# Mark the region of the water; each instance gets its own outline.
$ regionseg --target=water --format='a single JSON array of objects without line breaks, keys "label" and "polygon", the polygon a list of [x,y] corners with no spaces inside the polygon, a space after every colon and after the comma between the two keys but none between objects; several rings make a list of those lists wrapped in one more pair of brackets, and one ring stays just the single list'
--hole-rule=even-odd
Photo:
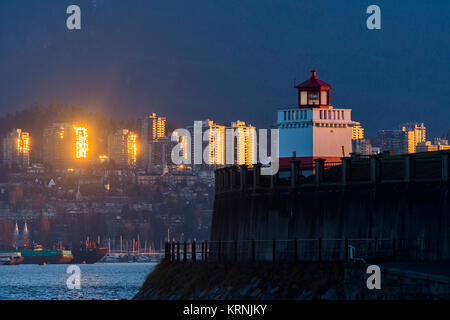
[{"label": "water", "polygon": [[0,300],[12,299],[17,300],[86,300],[84,299],[104,300],[131,299],[136,294],[143,283],[146,277],[155,267],[157,263],[97,263],[89,265],[78,265],[81,270],[81,289],[75,289],[71,290],[67,288],[66,281],[70,275],[66,271],[69,265],[55,265],[49,264],[44,266],[34,265],[22,265],[0,266]]}]

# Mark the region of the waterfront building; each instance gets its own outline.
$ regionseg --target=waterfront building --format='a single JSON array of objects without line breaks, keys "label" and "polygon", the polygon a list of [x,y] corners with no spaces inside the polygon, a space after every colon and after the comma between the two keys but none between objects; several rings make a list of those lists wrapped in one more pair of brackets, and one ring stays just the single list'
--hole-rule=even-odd
[{"label": "waterfront building", "polygon": [[420,142],[416,147],[416,152],[422,152],[437,151],[439,146],[433,145],[431,141],[427,141],[425,142]]},{"label": "waterfront building", "polygon": [[356,139],[352,140],[352,146],[353,152],[362,155],[371,155],[372,153],[372,145],[369,139],[365,139],[363,138],[361,139]]},{"label": "waterfront building", "polygon": [[351,109],[335,108],[331,105],[330,85],[318,79],[316,70],[312,70],[311,78],[294,87],[298,90],[298,106],[278,110],[278,114],[276,126],[279,130],[279,146],[280,168],[287,168],[294,154],[298,158],[304,163],[312,163],[314,159],[322,158],[328,161],[341,161],[341,157],[345,156],[349,156],[352,151],[352,127],[354,123],[351,119]]},{"label": "waterfront building", "polygon": [[68,123],[54,123],[44,129],[43,138],[43,157],[44,163],[49,164],[56,168],[65,168],[73,166],[77,164],[81,161],[87,159],[89,150],[88,130],[84,126],[72,125]]},{"label": "waterfront building", "polygon": [[156,113],[153,113],[148,116],[144,118],[138,120],[139,147],[140,150],[139,155],[139,160],[140,164],[143,168],[147,168],[149,164],[149,145],[158,139],[166,136],[166,118],[164,117],[157,116]]},{"label": "waterfront building", "polygon": [[171,162],[171,152],[173,148],[177,143],[176,141],[171,141],[170,137],[161,137],[148,145],[148,158],[147,171],[155,173],[166,174],[172,166],[176,166]]},{"label": "waterfront building", "polygon": [[446,150],[450,147],[448,141],[448,139],[439,138],[435,138],[433,144],[439,146],[439,150]]},{"label": "waterfront building", "polygon": [[448,142],[449,141],[438,138],[436,138],[434,144],[431,141],[419,142],[416,148],[416,152],[424,152],[435,151],[446,150],[450,150],[450,145],[449,147]]},{"label": "waterfront building", "polygon": [[382,130],[378,131],[378,136],[377,138],[378,144],[382,149],[384,151],[394,151],[396,154],[413,153],[417,152],[416,148],[419,143],[426,143],[426,128],[423,123],[407,123],[400,126],[400,129],[386,130]]},{"label": "waterfront building", "polygon": [[352,131],[352,140],[357,140],[364,139],[364,128],[362,127],[360,122],[353,122]]},{"label": "waterfront building", "polygon": [[396,154],[403,154],[408,152],[407,133],[402,130],[395,129],[393,130],[379,130],[377,134],[377,146],[379,146],[382,151],[392,151]]},{"label": "waterfront building", "polygon": [[416,146],[420,143],[426,142],[426,128],[424,124],[425,123],[406,123],[401,126],[401,130],[406,132],[407,146],[407,152],[410,153],[415,153],[416,151]]},{"label": "waterfront building", "polygon": [[231,123],[230,129],[234,130],[235,141],[234,142],[233,151],[234,157],[233,157],[235,165],[246,165],[250,166],[256,163],[257,156],[256,145],[256,128],[250,124],[248,125],[243,121],[238,120]]},{"label": "waterfront building", "polygon": [[108,155],[110,160],[113,160],[116,165],[123,168],[128,167],[136,167],[137,147],[137,135],[133,132],[127,129],[122,129],[108,136]]},{"label": "waterfront building", "polygon": [[[193,164],[195,171],[213,169],[219,166],[223,166],[225,163],[225,126],[220,125],[209,119],[201,121],[201,125],[197,130],[201,129],[201,135],[202,139],[201,143],[202,163],[194,163],[195,149],[194,126],[189,126],[186,128],[189,132],[191,137],[191,144],[190,148],[191,152],[191,161]],[[208,152],[204,154],[204,150],[209,146]]]},{"label": "waterfront building", "polygon": [[20,129],[13,129],[3,140],[3,148],[2,153],[3,163],[10,167],[15,166],[22,168],[27,168],[30,163],[30,146],[31,148],[30,136],[28,132],[25,132]]}]

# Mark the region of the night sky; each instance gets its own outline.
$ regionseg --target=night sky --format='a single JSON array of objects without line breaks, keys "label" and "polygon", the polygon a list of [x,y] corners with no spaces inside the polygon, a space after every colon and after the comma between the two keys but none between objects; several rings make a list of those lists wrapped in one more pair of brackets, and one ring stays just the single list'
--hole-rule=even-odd
[{"label": "night sky", "polygon": [[[296,105],[296,91],[293,87],[294,77],[298,83],[309,78],[311,69],[317,69],[319,78],[332,85],[332,106],[353,109],[353,119],[361,122],[371,136],[378,129],[390,129],[406,121],[423,121],[434,136],[440,135],[450,129],[450,1],[341,1],[259,0],[255,1],[205,0],[177,0],[165,1],[135,0],[61,0],[24,1],[2,0],[0,6],[0,114],[21,110],[33,104],[66,103],[106,112],[115,117],[133,118],[155,112],[183,125],[189,125],[195,120],[210,118],[222,124],[238,119],[266,128],[275,122],[276,109]],[[66,27],[66,7],[74,3],[81,7],[82,31],[69,31]],[[382,30],[367,30],[366,25],[366,7],[376,3],[381,9]]]}]

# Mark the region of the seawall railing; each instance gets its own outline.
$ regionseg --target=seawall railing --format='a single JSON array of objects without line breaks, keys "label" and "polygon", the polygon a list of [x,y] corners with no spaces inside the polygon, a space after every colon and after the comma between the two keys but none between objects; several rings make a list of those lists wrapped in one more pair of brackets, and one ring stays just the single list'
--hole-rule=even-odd
[{"label": "seawall railing", "polygon": [[227,263],[240,262],[254,262],[258,261],[281,262],[322,261],[395,261],[398,254],[402,254],[403,249],[412,247],[401,240],[382,238],[365,239],[349,238],[342,239],[326,238],[317,238],[315,239],[264,240],[215,241],[171,242],[165,243],[165,260],[181,262],[223,262]]},{"label": "seawall railing", "polygon": [[302,163],[300,159],[294,159],[290,161],[290,168],[286,170],[281,170],[274,175],[261,175],[262,165],[258,163],[250,167],[246,165],[225,167],[215,170],[215,181],[216,195],[226,192],[265,189],[285,188],[333,186],[344,186],[354,184],[404,183],[423,182],[449,182],[449,160],[450,150],[393,156],[386,154],[382,154],[365,157],[354,154],[350,157],[343,157],[341,162],[327,162],[323,159],[315,159],[313,163]]}]

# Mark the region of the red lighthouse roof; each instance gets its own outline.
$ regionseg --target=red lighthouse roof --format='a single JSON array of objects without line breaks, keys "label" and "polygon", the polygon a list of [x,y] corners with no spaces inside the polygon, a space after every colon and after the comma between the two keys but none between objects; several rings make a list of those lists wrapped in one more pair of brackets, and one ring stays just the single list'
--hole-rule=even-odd
[{"label": "red lighthouse roof", "polygon": [[317,78],[317,74],[316,70],[312,70],[311,72],[312,74],[309,80],[305,81],[300,84],[295,86],[295,88],[301,89],[302,88],[331,88],[331,86]]}]

